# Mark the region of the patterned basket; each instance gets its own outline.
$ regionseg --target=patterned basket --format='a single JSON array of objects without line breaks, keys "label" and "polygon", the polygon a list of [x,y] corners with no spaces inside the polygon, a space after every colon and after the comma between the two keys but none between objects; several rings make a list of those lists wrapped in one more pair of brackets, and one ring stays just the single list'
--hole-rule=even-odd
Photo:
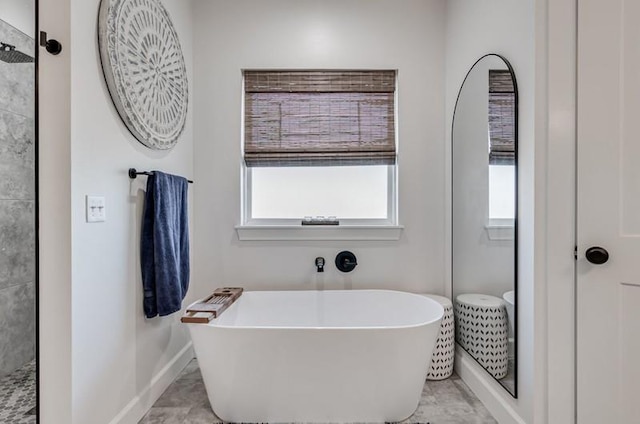
[{"label": "patterned basket", "polygon": [[456,341],[466,350],[495,378],[500,379],[507,375],[508,367],[508,327],[505,304],[502,300],[493,296],[478,294],[463,294],[456,297],[455,308],[456,334]]},{"label": "patterned basket", "polygon": [[444,314],[441,323],[440,332],[436,342],[427,376],[427,380],[442,380],[448,378],[452,375],[454,367],[455,347],[455,332],[453,308],[452,302],[448,298],[434,295],[424,295],[440,303],[444,309]]}]

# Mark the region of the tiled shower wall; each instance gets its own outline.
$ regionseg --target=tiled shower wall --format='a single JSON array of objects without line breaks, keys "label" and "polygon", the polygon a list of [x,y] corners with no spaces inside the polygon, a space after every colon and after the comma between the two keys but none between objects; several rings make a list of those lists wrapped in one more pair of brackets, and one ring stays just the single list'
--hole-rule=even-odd
[{"label": "tiled shower wall", "polygon": [[[35,214],[34,121],[34,63],[11,64],[0,61],[0,377],[20,367],[35,357]],[[34,51],[34,40],[0,19],[0,42],[15,45],[17,49],[33,57]]]}]

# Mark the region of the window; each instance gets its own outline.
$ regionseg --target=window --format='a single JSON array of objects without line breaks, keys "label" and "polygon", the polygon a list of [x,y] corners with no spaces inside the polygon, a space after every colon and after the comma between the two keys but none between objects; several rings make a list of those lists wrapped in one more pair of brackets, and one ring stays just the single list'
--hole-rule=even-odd
[{"label": "window", "polygon": [[515,165],[489,165],[489,216],[490,220],[509,220],[508,223],[512,225],[515,212]]},{"label": "window", "polygon": [[243,225],[267,225],[274,224],[299,225],[307,217],[336,217],[342,224],[396,225],[395,174],[396,152],[395,101],[396,71],[244,71],[244,188]]},{"label": "window", "polygon": [[515,214],[515,160],[516,154],[515,131],[515,120],[516,116],[515,105],[516,100],[515,89],[510,71],[506,70],[489,70],[489,203],[489,222],[499,222],[513,225]]}]

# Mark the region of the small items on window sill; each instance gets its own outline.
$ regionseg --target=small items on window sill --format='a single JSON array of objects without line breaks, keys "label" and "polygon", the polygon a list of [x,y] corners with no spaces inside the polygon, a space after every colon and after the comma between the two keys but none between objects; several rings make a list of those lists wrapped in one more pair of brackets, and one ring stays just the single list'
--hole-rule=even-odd
[{"label": "small items on window sill", "polygon": [[323,216],[319,216],[313,217],[309,216],[305,216],[300,223],[303,225],[335,225],[335,226],[339,225],[339,220],[334,216],[325,217]]}]

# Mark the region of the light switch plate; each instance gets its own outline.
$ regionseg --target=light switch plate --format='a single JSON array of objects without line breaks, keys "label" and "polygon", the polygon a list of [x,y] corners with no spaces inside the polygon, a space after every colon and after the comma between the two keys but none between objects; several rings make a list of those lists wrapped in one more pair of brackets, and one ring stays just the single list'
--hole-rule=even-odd
[{"label": "light switch plate", "polygon": [[88,223],[102,222],[106,221],[106,207],[105,198],[101,196],[90,196],[86,195],[86,219]]}]

